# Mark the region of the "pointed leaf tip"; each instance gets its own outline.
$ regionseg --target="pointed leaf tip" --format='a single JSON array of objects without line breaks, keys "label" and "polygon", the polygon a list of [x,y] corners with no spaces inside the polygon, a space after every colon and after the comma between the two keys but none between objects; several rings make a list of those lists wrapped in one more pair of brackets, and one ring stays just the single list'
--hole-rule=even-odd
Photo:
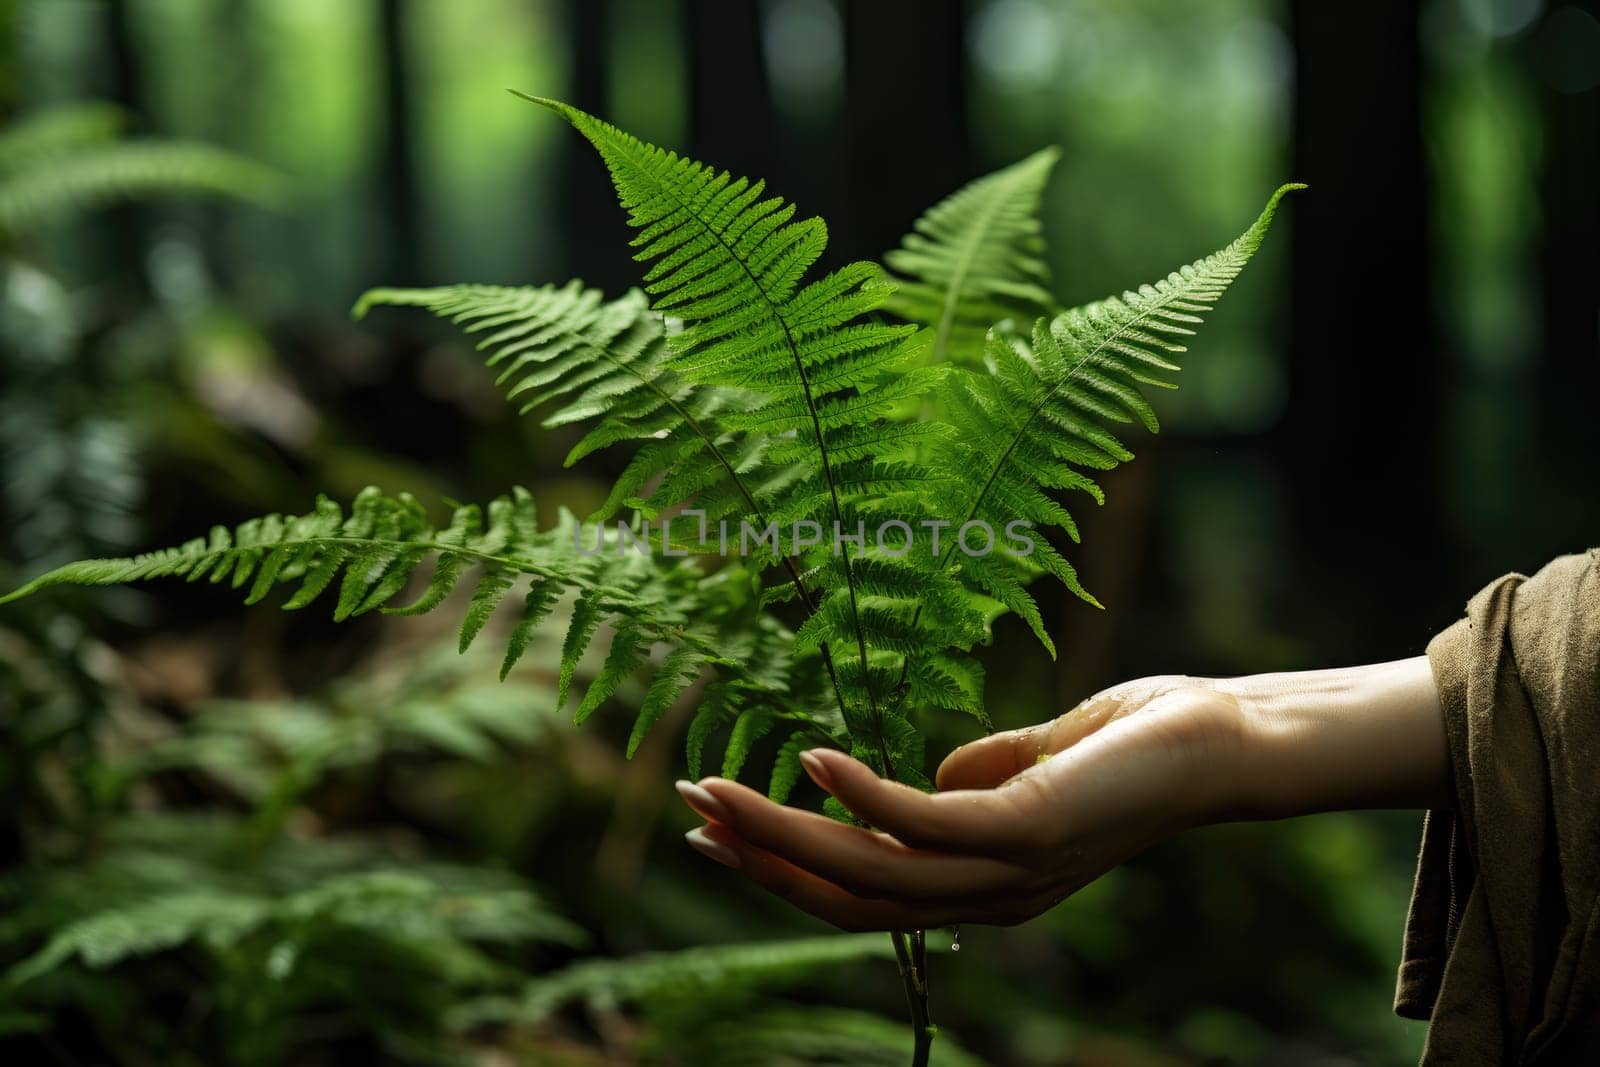
[{"label": "pointed leaf tip", "polygon": [[561,115],[570,121],[574,121],[576,117],[585,114],[579,109],[562,101],[529,93],[512,88],[507,90],[514,96],[525,101],[544,107]]},{"label": "pointed leaf tip", "polygon": [[1241,248],[1248,254],[1253,254],[1263,241],[1273,221],[1281,201],[1290,193],[1309,188],[1303,183],[1285,183],[1275,190],[1255,222],[1251,226],[1241,237],[1235,246]]}]

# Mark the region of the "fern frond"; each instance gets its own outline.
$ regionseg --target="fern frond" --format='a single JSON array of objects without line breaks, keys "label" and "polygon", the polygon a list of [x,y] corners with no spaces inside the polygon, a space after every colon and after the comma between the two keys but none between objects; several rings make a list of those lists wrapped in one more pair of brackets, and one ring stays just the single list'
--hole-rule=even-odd
[{"label": "fern frond", "polygon": [[1013,165],[973,181],[923,214],[897,249],[885,254],[884,263],[899,276],[899,286],[885,307],[900,318],[933,330],[930,362],[952,359],[972,364],[981,362],[985,336],[993,325],[1006,319],[1028,322],[1055,309],[1038,212],[1043,189],[1060,152],[1048,147]]},{"label": "fern frond", "polygon": [[551,912],[532,894],[519,886],[457,888],[428,876],[397,871],[362,871],[335,875],[305,890],[277,897],[267,892],[211,887],[168,893],[107,908],[64,925],[39,951],[15,964],[4,976],[6,985],[15,988],[77,959],[89,969],[105,969],[130,958],[151,955],[194,941],[219,954],[266,926],[302,927],[308,924],[361,929],[419,946],[450,947],[457,939],[487,941],[543,941],[569,945],[582,944],[582,930]]},{"label": "fern frond", "polygon": [[[283,202],[286,184],[277,173],[236,154],[207,145],[176,142],[138,141],[79,144],[74,141],[59,144],[57,138],[42,139],[50,150],[37,152],[26,164],[0,177],[0,234],[13,236],[67,220],[114,202],[168,195],[214,195],[270,206]],[[13,156],[18,161],[28,157],[25,151]]]},{"label": "fern frond", "polygon": [[116,138],[126,125],[126,115],[121,108],[105,102],[85,102],[61,106],[13,122],[0,129],[0,178],[49,163],[66,152],[91,145],[103,144]]},{"label": "fern frond", "polygon": [[[564,512],[556,529],[539,532],[532,498],[522,489],[483,508],[458,506],[444,529],[433,527],[419,503],[407,494],[392,498],[370,488],[359,495],[349,513],[324,497],[310,515],[254,519],[231,531],[223,527],[180,547],[131,558],[81,561],[48,572],[0,599],[0,605],[60,584],[107,585],[169,577],[228,585],[246,592],[246,604],[260,601],[278,586],[292,586],[285,609],[304,608],[337,585],[334,618],[340,620],[375,610],[402,615],[433,611],[472,576],[472,594],[461,629],[460,647],[465,652],[494,610],[521,579],[531,583],[502,668],[503,678],[526,646],[534,628],[563,593],[577,596],[561,655],[559,705],[564,704],[580,660],[604,623],[616,627],[607,666],[577,711],[579,720],[590,715],[658,642],[668,646],[671,671],[657,672],[655,682],[664,688],[645,700],[651,715],[682,692],[685,677],[711,665],[720,668],[748,694],[780,695],[786,687],[780,680],[766,681],[726,654],[731,642],[716,629],[722,617],[731,626],[746,627],[746,622],[709,607],[699,596],[703,575],[688,561],[667,564],[630,553],[585,555],[578,549],[575,520]],[[400,597],[430,556],[435,561],[425,588],[408,604]]]},{"label": "fern frond", "polygon": [[[362,296],[352,312],[359,318],[378,305],[421,307],[477,336],[488,366],[498,370],[497,382],[524,413],[546,408],[545,427],[594,423],[565,458],[568,466],[597,451],[621,444],[639,445],[636,455],[592,519],[603,522],[629,506],[651,518],[693,496],[710,494],[714,521],[730,514],[763,516],[762,499],[776,480],[793,475],[759,468],[759,444],[725,430],[723,412],[755,401],[746,392],[691,384],[670,368],[664,326],[639,290],[607,303],[599,292],[574,282],[562,287],[453,286],[428,289],[373,289]],[[658,483],[646,498],[639,495],[652,482]]]},{"label": "fern frond", "polygon": [[541,1021],[566,1004],[579,1001],[607,1008],[649,1001],[666,996],[676,999],[706,994],[735,984],[745,991],[794,979],[816,970],[866,958],[886,958],[892,955],[891,946],[877,934],[831,936],[785,941],[697,947],[675,952],[648,953],[619,959],[585,960],[553,974],[529,981],[517,998],[484,998],[464,1006],[452,1019],[453,1025],[463,1028],[490,1023],[531,1023]]},{"label": "fern frond", "polygon": [[[1154,433],[1159,424],[1142,391],[1146,386],[1169,387],[1184,345],[1260,246],[1283,197],[1300,185],[1285,185],[1274,194],[1254,224],[1231,244],[1151,285],[1037,321],[1030,338],[990,336],[987,349],[987,373],[961,372],[951,378],[941,397],[941,409],[959,431],[940,446],[939,464],[970,472],[969,478],[937,489],[939,511],[962,523],[986,523],[998,537],[1013,520],[1023,520],[1038,530],[1059,529],[1075,542],[1079,535],[1070,512],[1049,491],[1078,489],[1098,502],[1103,494],[1087,472],[1105,470],[1133,458],[1111,427],[1136,421]],[[1050,573],[1087,602],[1098,604],[1081,585],[1071,564],[1041,534],[1034,534],[1032,554],[1020,562],[997,552],[979,558],[944,549],[940,567],[956,565],[963,577],[1028,620],[1040,639],[1050,646],[1036,607],[1019,578],[1018,566]]]},{"label": "fern frond", "polygon": [[129,958],[159,953],[190,941],[200,941],[217,950],[227,948],[265,923],[270,915],[270,901],[263,898],[210,890],[170,895],[83,918],[64,927],[39,951],[14,965],[5,975],[6,984],[15,987],[55,970],[76,957],[91,969],[103,969]]},{"label": "fern frond", "polygon": [[793,789],[800,779],[803,769],[799,758],[801,753],[816,744],[816,740],[803,730],[793,734],[783,743],[775,757],[769,781],[768,796],[773,802],[781,804],[786,802]]},{"label": "fern frond", "polygon": [[[853,1010],[812,1005],[741,1012],[735,1020],[719,1020],[687,1036],[687,1057],[694,1062],[715,1063],[722,1067],[766,1067],[775,1063],[794,1067],[848,1064],[852,1067],[900,1067],[906,1060],[904,1023]],[[962,1048],[947,1031],[941,1029],[932,1061],[940,1067],[984,1067],[985,1063]]]},{"label": "fern frond", "polygon": [[[840,489],[843,459],[896,459],[905,443],[882,416],[900,400],[932,389],[945,368],[914,367],[921,350],[913,326],[891,326],[863,320],[883,306],[893,288],[874,264],[852,263],[808,284],[803,279],[826,247],[826,226],[816,217],[794,222],[795,208],[779,197],[764,196],[764,187],[643,142],[607,123],[558,101],[527,97],[565,117],[601,154],[634,229],[637,260],[651,264],[644,280],[655,309],[682,322],[682,330],[668,336],[670,367],[690,383],[760,392],[771,398],[738,418],[738,427],[791,444],[788,454],[773,446],[768,458],[804,462],[822,489],[801,502],[781,491],[765,510],[786,515],[802,514],[825,531],[855,529],[859,511],[873,502]],[[809,553],[799,570],[815,572],[828,588],[813,603],[829,630],[818,643],[852,733],[887,773],[893,766],[878,689],[880,650],[872,648],[858,601],[851,548]],[[671,498],[703,488],[691,471],[666,480]],[[854,666],[846,671],[833,649],[851,648]]]}]

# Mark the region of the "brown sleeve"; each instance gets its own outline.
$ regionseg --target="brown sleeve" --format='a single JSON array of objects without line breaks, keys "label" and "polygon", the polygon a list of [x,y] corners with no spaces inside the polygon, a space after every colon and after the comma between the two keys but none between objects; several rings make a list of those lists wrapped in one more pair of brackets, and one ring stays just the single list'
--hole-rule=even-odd
[{"label": "brown sleeve", "polygon": [[1427,650],[1443,704],[1456,803],[1454,810],[1427,814],[1398,983],[1395,1011],[1404,1016],[1432,1020],[1423,1063],[1568,1064],[1581,1048],[1600,1047],[1600,949],[1596,891],[1600,876],[1600,550],[1556,560],[1530,579],[1514,574],[1494,582],[1471,600],[1465,618],[1435,638]]}]

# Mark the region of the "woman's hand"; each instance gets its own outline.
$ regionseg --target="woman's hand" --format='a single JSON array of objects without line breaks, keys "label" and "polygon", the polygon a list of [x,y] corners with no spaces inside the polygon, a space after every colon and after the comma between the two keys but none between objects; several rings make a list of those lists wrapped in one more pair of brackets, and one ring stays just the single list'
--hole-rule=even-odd
[{"label": "woman's hand", "polygon": [[1031,918],[1152,843],[1227,810],[1240,756],[1243,727],[1238,700],[1194,680],[1175,678],[1133,682],[1098,695],[1053,722],[985,738],[954,751],[937,772],[938,793],[932,795],[879,778],[865,765],[837,751],[819,749],[803,754],[802,763],[812,779],[877,831],[845,825],[817,814],[777,805],[742,785],[718,778],[678,785],[687,803],[709,823],[688,835],[691,844],[805,910],[844,929],[917,929],[963,922],[1013,924]]},{"label": "woman's hand", "polygon": [[801,756],[808,775],[875,830],[844,825],[817,814],[773,804],[757,792],[721,778],[679,783],[679,792],[708,825],[689,833],[690,844],[801,908],[844,929],[917,929],[968,922],[1014,924],[1035,916],[1137,852],[1190,826],[1233,819],[1279,817],[1335,807],[1448,805],[1449,777],[1438,700],[1425,658],[1371,667],[1218,681],[1177,677],[1151,678],[1108,689],[1050,723],[989,737],[957,749],[939,768],[935,795],[878,778],[867,766],[839,752],[818,749]]}]

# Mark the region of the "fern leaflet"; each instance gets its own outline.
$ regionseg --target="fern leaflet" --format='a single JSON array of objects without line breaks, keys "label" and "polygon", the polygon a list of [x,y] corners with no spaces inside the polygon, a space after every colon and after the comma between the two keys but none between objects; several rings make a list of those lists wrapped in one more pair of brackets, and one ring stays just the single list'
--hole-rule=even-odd
[{"label": "fern leaflet", "polygon": [[[937,507],[962,525],[981,522],[996,532],[1018,518],[1044,529],[1060,529],[1076,542],[1079,534],[1071,513],[1047,491],[1080,490],[1099,503],[1104,495],[1086,471],[1108,470],[1133,456],[1106,425],[1136,421],[1154,433],[1160,426],[1142,391],[1143,387],[1175,388],[1168,376],[1179,369],[1175,360],[1187,350],[1178,340],[1191,335],[1261,245],[1283,196],[1302,185],[1285,185],[1274,194],[1256,221],[1233,243],[1151,285],[1036,321],[1030,340],[992,335],[987,346],[988,373],[962,372],[951,377],[941,397],[942,409],[959,431],[941,445],[938,462],[973,473],[970,478],[944,486]],[[1055,654],[1036,605],[1023,586],[1035,568],[1054,576],[1084,600],[1099,605],[1082,586],[1072,565],[1043,537],[1035,537],[1033,552],[1021,561],[1001,553],[959,557],[947,549],[941,553],[941,568],[957,562],[965,578],[1027,620],[1038,638]]]},{"label": "fern leaflet", "polygon": [[[657,642],[668,645],[672,670],[656,674],[663,691],[646,698],[653,715],[685,689],[684,677],[705,667],[720,667],[744,697],[780,695],[783,682],[753,674],[724,653],[729,643],[718,631],[718,620],[743,628],[736,600],[700,594],[704,576],[691,561],[668,566],[634,554],[583,554],[578,548],[573,518],[564,512],[556,529],[539,532],[532,497],[521,489],[481,510],[473,505],[456,508],[447,527],[434,528],[419,503],[407,494],[392,498],[370,488],[358,496],[349,514],[325,497],[309,515],[254,519],[231,531],[223,527],[180,547],[131,558],[82,561],[63,566],[0,598],[0,605],[57,584],[102,585],[169,577],[224,583],[246,591],[246,604],[260,601],[281,584],[295,587],[284,608],[304,608],[337,585],[334,618],[343,619],[375,610],[401,615],[425,613],[439,607],[475,567],[477,572],[461,629],[460,646],[464,652],[513,586],[525,577],[531,584],[500,671],[504,678],[526,647],[531,633],[563,591],[578,597],[561,654],[561,691],[556,705],[564,704],[579,661],[603,622],[614,627],[609,664],[577,711],[580,719],[591,713]],[[421,593],[409,603],[397,602],[426,558],[434,557],[433,571]]]},{"label": "fern leaflet", "polygon": [[900,277],[900,286],[885,305],[891,313],[934,331],[929,361],[936,364],[950,358],[973,365],[981,361],[986,333],[996,324],[1011,318],[1026,322],[1055,310],[1038,211],[1043,189],[1060,152],[1048,147],[1017,163],[972,182],[925,212],[898,248],[886,254],[883,262]]},{"label": "fern leaflet", "polygon": [[273,206],[285,198],[285,179],[262,165],[230,152],[207,145],[172,141],[115,139],[122,124],[121,112],[107,105],[83,105],[57,109],[16,123],[0,134],[0,234],[14,237],[118,201],[168,194],[211,194]]}]

